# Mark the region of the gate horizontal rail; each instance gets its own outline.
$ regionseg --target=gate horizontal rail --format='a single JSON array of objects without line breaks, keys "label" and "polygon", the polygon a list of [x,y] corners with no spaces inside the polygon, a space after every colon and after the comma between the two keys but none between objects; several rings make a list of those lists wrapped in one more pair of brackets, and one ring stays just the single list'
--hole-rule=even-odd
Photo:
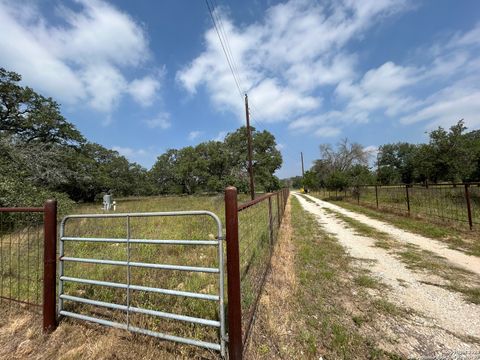
[{"label": "gate horizontal rail", "polygon": [[[137,333],[153,336],[159,338],[218,351],[224,356],[226,339],[224,305],[224,272],[222,224],[217,215],[208,211],[180,211],[178,212],[163,212],[73,215],[67,216],[61,221],[60,232],[59,300],[58,309],[59,315],[92,322]],[[217,235],[216,240],[180,240],[158,239],[130,239],[130,219],[140,217],[171,217],[173,216],[209,216],[215,221],[217,228]],[[205,267],[136,262],[130,261],[130,244],[171,245],[218,246],[218,267]],[[208,294],[130,284],[130,269],[134,267],[156,269],[172,271],[195,272],[217,274],[219,278],[218,294]],[[131,306],[130,301],[131,291],[142,291],[218,302],[218,308],[219,320],[208,319]],[[158,332],[130,325],[129,313],[143,314],[156,317],[213,327],[219,329],[219,343],[210,342]],[[104,218],[125,218],[127,236],[123,238],[77,237],[65,236],[65,225],[69,219],[88,219]],[[104,259],[70,257],[65,255],[65,242],[123,243],[127,245],[127,261]],[[65,262],[73,262],[103,265],[123,266],[127,268],[127,283],[121,283],[65,276]],[[64,282],[69,282],[108,287],[126,290],[126,304],[118,304],[69,295],[64,293]],[[64,301],[74,302],[122,311],[128,315],[125,323],[112,321],[64,310]]]}]

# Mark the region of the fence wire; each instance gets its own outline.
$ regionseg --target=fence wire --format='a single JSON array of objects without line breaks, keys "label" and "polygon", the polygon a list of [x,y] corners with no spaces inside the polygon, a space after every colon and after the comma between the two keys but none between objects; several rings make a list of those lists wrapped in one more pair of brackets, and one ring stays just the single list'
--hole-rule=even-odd
[{"label": "fence wire", "polygon": [[343,198],[356,203],[397,213],[407,214],[434,221],[448,221],[478,228],[480,227],[480,183],[466,183],[464,184],[432,184],[428,186],[418,185],[360,186],[352,187],[340,192],[330,191],[323,189],[321,193],[325,198],[336,199]]},{"label": "fence wire", "polygon": [[43,282],[43,252],[44,248],[43,223],[43,213],[37,212],[0,212],[0,302],[2,306],[7,303],[11,305],[15,303],[19,303],[27,305],[31,309],[41,311]]},{"label": "fence wire", "polygon": [[261,294],[270,265],[273,248],[278,238],[279,229],[289,191],[285,189],[276,193],[266,195],[259,201],[257,200],[250,202],[255,204],[244,208],[239,211],[238,218],[240,265],[240,279],[242,315],[243,342],[245,345],[248,340],[259,298]]}]

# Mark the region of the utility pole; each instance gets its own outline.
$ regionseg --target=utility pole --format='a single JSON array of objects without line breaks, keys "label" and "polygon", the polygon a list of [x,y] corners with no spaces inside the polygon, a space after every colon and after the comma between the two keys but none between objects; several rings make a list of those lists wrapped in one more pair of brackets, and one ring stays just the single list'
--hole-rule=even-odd
[{"label": "utility pole", "polygon": [[245,105],[246,117],[247,131],[248,153],[248,170],[250,178],[250,188],[251,200],[254,200],[255,196],[254,182],[254,178],[252,160],[252,142],[250,124],[249,112],[248,101],[248,96],[249,95],[245,94]]},{"label": "utility pole", "polygon": [[303,156],[303,152],[301,152],[301,157],[302,173],[302,183],[304,191],[307,192],[307,190],[305,186],[304,169],[304,163]]},{"label": "utility pole", "polygon": [[303,156],[303,152],[301,152],[301,156],[302,172],[302,178],[304,178],[304,163]]}]

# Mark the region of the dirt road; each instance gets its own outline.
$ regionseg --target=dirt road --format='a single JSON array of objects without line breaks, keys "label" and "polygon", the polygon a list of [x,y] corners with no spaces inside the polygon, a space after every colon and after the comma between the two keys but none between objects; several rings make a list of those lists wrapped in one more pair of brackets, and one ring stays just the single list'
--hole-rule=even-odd
[{"label": "dirt road", "polygon": [[[380,325],[386,337],[398,339],[394,350],[408,357],[417,357],[449,354],[450,358],[480,359],[480,306],[466,300],[462,293],[451,289],[438,275],[428,269],[411,268],[395,251],[395,246],[404,247],[406,244],[421,253],[425,249],[447,268],[452,267],[452,271],[459,268],[468,270],[461,274],[467,283],[480,284],[480,259],[449,248],[439,242],[401,230],[393,226],[347,210],[316,198],[294,193],[304,209],[315,215],[321,227],[327,232],[335,236],[353,258],[358,259],[358,266],[366,269],[377,279],[387,286],[383,296],[391,302],[400,307],[410,309],[413,314],[407,318],[393,318]],[[342,220],[336,214],[349,217],[387,235],[391,241],[393,249],[379,247],[374,236],[369,237],[359,235],[357,231]],[[391,346],[386,343],[385,348]]]}]

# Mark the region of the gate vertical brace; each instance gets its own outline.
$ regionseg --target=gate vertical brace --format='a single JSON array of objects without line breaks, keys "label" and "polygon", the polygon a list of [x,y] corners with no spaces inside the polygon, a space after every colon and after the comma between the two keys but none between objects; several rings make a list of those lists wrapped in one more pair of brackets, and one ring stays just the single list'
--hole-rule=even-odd
[{"label": "gate vertical brace", "polygon": [[131,259],[131,247],[130,243],[131,233],[130,220],[130,216],[127,215],[126,219],[127,241],[127,286],[126,290],[127,320],[127,330],[131,329],[130,328],[130,295],[131,275],[130,261]]},{"label": "gate vertical brace", "polygon": [[243,357],[241,301],[240,275],[239,254],[238,227],[238,216],[237,189],[234,187],[227,187],[225,190],[225,218],[226,224],[227,270],[228,316],[228,347],[230,360],[241,360]]},{"label": "gate vertical brace", "polygon": [[408,215],[409,217],[411,212],[410,208],[410,204],[409,189],[409,185],[405,185],[406,193],[406,197],[407,207]]},{"label": "gate vertical brace", "polygon": [[56,311],[56,253],[57,231],[57,200],[47,200],[44,205],[44,258],[43,305],[43,331],[47,333],[55,330],[57,326]]},{"label": "gate vertical brace", "polygon": [[467,208],[467,212],[469,225],[470,230],[474,229],[473,228],[473,223],[471,206],[471,202],[469,190],[469,184],[465,184],[465,195]]}]

